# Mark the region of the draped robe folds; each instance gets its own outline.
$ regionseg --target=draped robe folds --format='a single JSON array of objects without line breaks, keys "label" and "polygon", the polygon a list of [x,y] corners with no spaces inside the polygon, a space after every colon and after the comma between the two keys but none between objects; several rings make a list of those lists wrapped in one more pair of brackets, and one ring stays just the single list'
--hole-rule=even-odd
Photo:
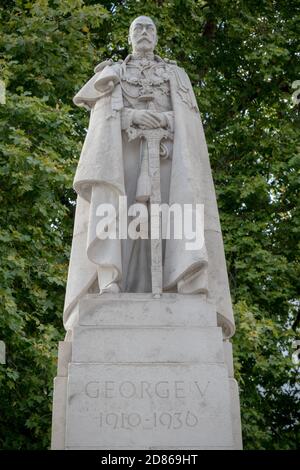
[{"label": "draped robe folds", "polygon": [[[124,104],[120,82],[122,63],[107,62],[95,68],[95,74],[75,96],[74,103],[79,106],[83,106],[91,111],[89,127],[82,150],[74,181],[74,188],[78,195],[64,311],[64,323],[66,330],[70,330],[76,324],[78,301],[93,285],[99,275],[110,276],[112,282],[122,283],[122,253],[121,240],[115,239],[100,240],[95,231],[99,218],[95,217],[98,205],[102,203],[111,203],[117,210],[120,196],[126,196],[124,177],[124,161],[126,157],[123,150],[122,112]],[[169,196],[169,204],[204,204],[204,234],[205,244],[201,250],[186,250],[186,239],[166,239],[165,244],[163,270],[163,291],[176,292],[180,285],[179,292],[185,294],[195,294],[203,291],[203,279],[207,278],[206,285],[208,298],[216,303],[219,324],[223,329],[224,336],[229,337],[234,334],[234,323],[223,243],[216,198],[203,127],[195,98],[190,81],[185,71],[174,64],[166,62],[165,66],[169,79],[174,120],[174,131]]]}]

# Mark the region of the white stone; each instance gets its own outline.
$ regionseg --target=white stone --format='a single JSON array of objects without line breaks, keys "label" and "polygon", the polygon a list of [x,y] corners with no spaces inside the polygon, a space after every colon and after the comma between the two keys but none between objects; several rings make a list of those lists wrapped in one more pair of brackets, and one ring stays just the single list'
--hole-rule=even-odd
[{"label": "white stone", "polygon": [[232,424],[233,430],[234,448],[237,450],[242,450],[243,448],[242,437],[242,433],[240,413],[240,409],[239,390],[238,384],[236,380],[230,377],[229,381],[231,398],[231,408]]},{"label": "white stone", "polygon": [[72,342],[68,341],[59,341],[58,357],[57,376],[66,377],[68,374],[68,366],[71,361],[72,347]]},{"label": "white stone", "polygon": [[72,342],[60,341],[58,351],[58,359],[57,376],[54,380],[53,395],[52,418],[52,426],[51,449],[56,450],[63,450],[65,446],[66,411],[67,386],[68,376],[68,367],[71,360]]},{"label": "white stone", "polygon": [[116,327],[112,328],[106,327],[99,328],[75,327],[72,357],[72,362],[88,362],[92,363],[113,362],[137,362],[154,362],[158,363],[165,362],[179,362],[224,363],[224,357],[221,328],[204,328],[194,327],[190,328],[184,327],[175,328],[169,327],[150,327],[146,328],[138,327]]},{"label": "white stone", "polygon": [[56,377],[54,380],[53,401],[52,416],[52,425],[51,448],[53,450],[65,450],[65,442],[66,420],[67,396],[67,377]]},{"label": "white stone", "polygon": [[[232,345],[225,340],[234,335],[234,323],[219,216],[204,132],[195,96],[187,73],[173,62],[155,55],[156,28],[151,18],[143,16],[133,21],[128,34],[133,52],[123,61],[108,60],[96,67],[94,76],[83,86],[74,99],[75,104],[91,110],[90,122],[74,180],[74,188],[78,196],[64,310],[64,325],[68,335],[59,347],[58,373],[54,389],[52,449],[228,449],[241,448],[240,416],[237,384],[233,379]],[[151,240],[128,236],[130,225],[127,215],[135,202],[143,203],[143,219],[148,225],[144,232]],[[179,207],[181,215],[169,220],[170,236],[163,240],[159,213],[153,218],[154,206],[161,203],[170,208]],[[188,204],[190,213],[195,215],[201,207],[201,219],[191,220],[188,231],[182,216]],[[201,244],[191,250],[191,232],[200,234]],[[108,204],[119,220],[102,219]],[[114,238],[102,237],[110,226],[119,227]],[[125,238],[120,216],[126,212]],[[124,211],[119,208],[124,198],[128,207]],[[184,229],[179,237],[175,225]],[[158,237],[152,236],[156,227]]]},{"label": "white stone", "polygon": [[[183,296],[176,294],[163,294],[160,299],[154,299],[151,295],[121,294],[116,296],[109,295],[89,295],[81,301],[79,311],[79,325],[73,329],[72,343],[60,343],[60,373],[66,372],[72,346],[71,362],[68,369],[68,377],[55,385],[53,420],[53,448],[82,449],[228,449],[241,448],[238,393],[235,381],[229,378],[231,371],[226,362],[224,352],[230,357],[231,347],[224,344],[221,328],[216,326],[216,314],[214,305],[200,296]],[[192,314],[187,316],[183,306]],[[64,425],[66,435],[63,443]],[[67,416],[62,415],[67,408]]]},{"label": "white stone", "polygon": [[198,449],[209,448],[217,448],[230,449],[234,448],[232,429],[229,384],[225,365],[218,364],[202,365],[170,364],[134,364],[130,365],[71,364],[69,374],[66,443],[66,449],[84,448],[105,449],[117,448],[136,449],[194,448]]},{"label": "white stone", "polygon": [[107,294],[103,295],[88,295],[79,302],[79,325],[73,329],[73,345],[72,362],[79,362],[181,362],[208,362],[217,363],[224,362],[224,356],[221,329],[217,327],[215,306],[200,295],[193,295],[187,296],[176,294],[164,294],[158,299],[153,298],[152,294],[120,294],[116,295]]},{"label": "white stone", "polygon": [[224,340],[223,344],[224,350],[225,362],[227,366],[228,370],[228,376],[231,378],[235,377],[234,376],[233,356],[232,351],[232,343],[228,340]]},{"label": "white stone", "polygon": [[[189,294],[205,293],[215,302],[224,333],[230,337],[234,332],[234,324],[220,223],[205,136],[195,96],[189,78],[184,70],[173,62],[153,54],[157,37],[154,22],[149,17],[140,17],[131,24],[129,35],[133,52],[122,63],[111,60],[97,66],[94,75],[81,89],[74,98],[74,103],[91,110],[90,123],[74,179],[74,188],[78,195],[64,312],[64,323],[67,331],[77,324],[78,303],[85,294],[96,289],[101,292],[155,292],[168,291]],[[171,222],[171,236],[162,241],[161,236],[148,240],[134,239],[127,236],[114,239],[102,239],[98,232],[99,217],[98,208],[107,203],[120,215],[119,196],[127,198],[128,208],[141,200],[149,205],[162,203],[172,207],[176,205],[182,209],[189,203],[192,213],[197,213],[196,206],[204,208],[204,224],[195,224],[196,230],[201,225],[201,244],[192,250],[186,246],[192,243],[190,235],[184,229],[181,237],[174,236]],[[151,228],[160,224],[158,216],[154,221],[148,214],[146,218]],[[148,46],[141,36],[142,25],[147,25]],[[130,224],[125,223],[127,232]],[[176,225],[182,225],[177,218]],[[140,24],[136,30],[137,20]]]},{"label": "white stone", "polygon": [[0,364],[5,364],[6,362],[6,346],[4,342],[4,341],[1,340],[0,343]]},{"label": "white stone", "polygon": [[158,299],[154,299],[152,294],[126,293],[118,294],[88,295],[82,298],[79,303],[79,319],[78,324],[82,326],[172,326],[187,326],[212,327],[217,326],[216,311],[214,303],[208,301],[204,296],[198,295],[189,295],[169,294],[165,293]]}]

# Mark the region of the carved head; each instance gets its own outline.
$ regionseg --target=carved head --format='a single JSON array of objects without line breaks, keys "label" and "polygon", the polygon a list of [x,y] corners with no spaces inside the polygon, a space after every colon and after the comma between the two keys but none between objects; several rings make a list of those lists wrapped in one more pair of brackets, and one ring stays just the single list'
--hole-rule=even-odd
[{"label": "carved head", "polygon": [[153,52],[155,47],[157,43],[157,32],[156,27],[153,21],[150,17],[145,16],[141,16],[134,19],[130,26],[128,41],[132,48],[133,53],[142,52]]}]

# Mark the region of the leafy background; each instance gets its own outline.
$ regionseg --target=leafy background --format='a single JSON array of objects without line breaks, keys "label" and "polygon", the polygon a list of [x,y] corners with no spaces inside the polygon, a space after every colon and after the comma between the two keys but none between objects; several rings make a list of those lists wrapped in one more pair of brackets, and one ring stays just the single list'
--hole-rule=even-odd
[{"label": "leafy background", "polygon": [[75,198],[72,182],[88,120],[87,112],[72,105],[72,97],[91,75],[95,65],[108,57],[115,59],[125,58],[128,53],[127,35],[130,22],[138,14],[148,14],[156,21],[160,38],[157,53],[175,60],[186,69],[192,81],[204,123],[218,198],[237,327],[234,343],[235,372],[240,386],[244,445],[248,449],[296,449],[300,443],[298,366],[292,362],[292,342],[299,337],[299,192],[299,106],[291,101],[292,83],[299,78],[300,3],[295,0],[236,0],[102,1],[62,0],[0,1],[0,52],[1,78],[6,84],[6,105],[0,105],[0,257],[0,339],[5,341],[7,349],[7,365],[0,365],[0,448],[5,449],[49,449],[52,399],[52,381],[55,374],[58,341],[63,339],[62,313],[73,223]]}]

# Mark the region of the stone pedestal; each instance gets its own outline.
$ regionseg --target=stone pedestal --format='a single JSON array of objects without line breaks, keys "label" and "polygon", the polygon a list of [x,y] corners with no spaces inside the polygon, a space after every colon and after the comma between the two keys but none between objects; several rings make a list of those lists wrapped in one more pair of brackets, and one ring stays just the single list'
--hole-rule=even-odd
[{"label": "stone pedestal", "polygon": [[72,342],[61,342],[59,349],[58,375],[55,380],[53,415],[52,449],[239,449],[242,447],[238,389],[233,374],[231,343],[223,341],[221,328],[217,326],[215,306],[200,295],[163,294],[160,299],[154,299],[151,294],[86,295],[80,302],[78,325],[74,328]]}]

